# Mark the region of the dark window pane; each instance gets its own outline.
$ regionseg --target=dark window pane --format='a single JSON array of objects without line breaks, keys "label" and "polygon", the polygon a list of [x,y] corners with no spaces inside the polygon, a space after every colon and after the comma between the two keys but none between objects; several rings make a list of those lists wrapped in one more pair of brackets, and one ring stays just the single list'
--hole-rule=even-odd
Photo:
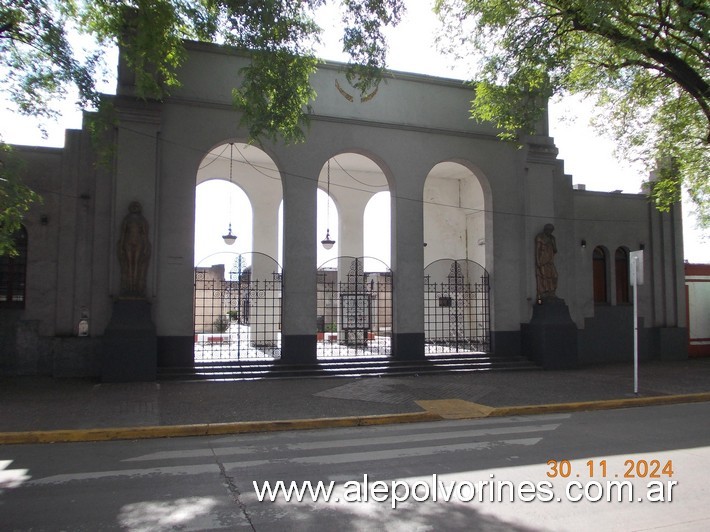
[{"label": "dark window pane", "polygon": [[596,247],[593,252],[593,294],[595,303],[608,303],[607,280],[607,273],[606,254],[603,248],[599,247]]}]

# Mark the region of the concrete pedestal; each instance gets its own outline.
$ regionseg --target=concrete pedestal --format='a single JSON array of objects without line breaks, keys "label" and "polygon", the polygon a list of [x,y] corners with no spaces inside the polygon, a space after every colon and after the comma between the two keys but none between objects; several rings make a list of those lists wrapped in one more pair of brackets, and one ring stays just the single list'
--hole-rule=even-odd
[{"label": "concrete pedestal", "polygon": [[563,299],[543,299],[543,303],[535,305],[530,323],[522,325],[522,348],[523,354],[545,369],[570,369],[578,367],[577,328],[570,315],[569,310]]},{"label": "concrete pedestal", "polygon": [[101,378],[103,382],[121,382],[154,381],[157,376],[157,341],[156,330],[151,318],[151,306],[149,302],[142,300],[119,300],[114,303],[112,316],[103,338],[103,345],[101,365]]}]

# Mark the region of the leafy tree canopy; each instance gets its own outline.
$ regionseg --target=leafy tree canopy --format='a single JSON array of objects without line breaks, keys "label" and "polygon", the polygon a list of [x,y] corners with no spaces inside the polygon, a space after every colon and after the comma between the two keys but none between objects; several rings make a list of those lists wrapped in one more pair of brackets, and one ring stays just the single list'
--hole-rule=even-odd
[{"label": "leafy tree canopy", "polygon": [[20,178],[21,172],[20,164],[11,152],[8,146],[0,143],[0,256],[7,255],[13,256],[16,252],[14,244],[14,238],[21,225],[24,216],[30,208],[31,203],[39,200],[39,196],[22,183]]},{"label": "leafy tree canopy", "polygon": [[[102,51],[109,44],[120,44],[129,65],[135,69],[138,96],[159,99],[180,83],[175,73],[184,58],[183,38],[237,46],[251,53],[252,62],[243,72],[243,84],[234,90],[235,105],[242,110],[252,138],[281,138],[287,141],[303,140],[302,126],[307,122],[308,106],[315,96],[308,79],[318,65],[314,50],[322,31],[313,18],[317,9],[329,2],[341,5],[344,50],[349,51],[352,59],[349,77],[363,92],[377,82],[384,66],[387,46],[382,31],[385,26],[398,24],[405,0],[11,0],[0,3],[0,73],[7,74],[0,90],[14,102],[20,113],[45,117],[52,115],[51,98],[64,98],[69,87],[78,89],[79,107],[96,106],[98,99],[95,87],[97,65]],[[95,38],[88,51],[74,49],[67,33],[72,29]]]},{"label": "leafy tree canopy", "polygon": [[704,0],[438,0],[435,9],[445,23],[444,42],[463,59],[475,59],[474,74],[476,97],[472,104],[472,116],[477,119],[494,121],[507,139],[531,133],[544,110],[540,103],[552,95],[577,94],[595,98],[599,111],[596,125],[617,139],[619,156],[641,161],[649,168],[660,168],[651,193],[659,209],[666,210],[679,198],[682,185],[695,203],[700,226],[710,227],[710,31],[710,4]]},{"label": "leafy tree canopy", "polygon": [[[98,108],[101,101],[95,87],[101,53],[108,45],[119,44],[129,65],[135,70],[137,95],[144,98],[161,99],[180,83],[176,73],[185,55],[183,39],[229,44],[249,51],[252,61],[242,72],[242,84],[233,91],[235,105],[239,108],[252,140],[267,138],[295,142],[303,140],[309,105],[316,95],[308,82],[318,63],[314,50],[321,32],[314,18],[317,9],[329,2],[341,5],[344,48],[352,57],[348,77],[363,93],[377,83],[384,67],[387,46],[382,31],[385,26],[398,24],[403,11],[404,0],[0,0],[0,92],[14,104],[16,112],[47,119],[57,114],[52,103],[66,98],[70,89],[76,89],[79,108]],[[0,181],[0,253],[11,248],[3,248],[35,195],[21,185],[16,172],[5,165]],[[71,32],[93,37],[87,51],[74,47]]]}]

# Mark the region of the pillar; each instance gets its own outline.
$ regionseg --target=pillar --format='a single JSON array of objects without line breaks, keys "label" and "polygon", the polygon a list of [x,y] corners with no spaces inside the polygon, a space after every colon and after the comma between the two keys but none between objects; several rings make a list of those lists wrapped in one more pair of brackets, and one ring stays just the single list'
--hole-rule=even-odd
[{"label": "pillar", "polygon": [[316,299],[317,295],[316,278],[316,253],[317,179],[305,179],[299,176],[318,176],[320,168],[315,164],[310,164],[313,155],[305,152],[305,148],[296,146],[290,148],[288,161],[284,156],[283,187],[284,199],[283,214],[284,238],[282,321],[282,361],[288,363],[308,364],[316,362],[316,334],[317,330],[316,315]]},{"label": "pillar", "polygon": [[424,247],[422,196],[423,187],[415,180],[401,179],[399,189],[391,195],[392,207],[392,241],[393,299],[393,320],[392,357],[399,360],[415,360],[424,358],[424,290],[423,273]]}]

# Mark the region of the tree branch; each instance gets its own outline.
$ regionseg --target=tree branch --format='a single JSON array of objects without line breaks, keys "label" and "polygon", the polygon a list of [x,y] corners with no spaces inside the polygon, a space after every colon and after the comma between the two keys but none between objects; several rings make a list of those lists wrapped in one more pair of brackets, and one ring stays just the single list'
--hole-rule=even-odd
[{"label": "tree branch", "polygon": [[609,40],[616,45],[622,48],[646,57],[654,61],[664,68],[667,75],[699,103],[710,125],[710,108],[708,102],[710,98],[710,84],[686,62],[671,52],[661,50],[654,46],[650,42],[630,37],[611,27],[603,27],[587,23],[571,13],[573,26],[578,31],[600,36]]}]

